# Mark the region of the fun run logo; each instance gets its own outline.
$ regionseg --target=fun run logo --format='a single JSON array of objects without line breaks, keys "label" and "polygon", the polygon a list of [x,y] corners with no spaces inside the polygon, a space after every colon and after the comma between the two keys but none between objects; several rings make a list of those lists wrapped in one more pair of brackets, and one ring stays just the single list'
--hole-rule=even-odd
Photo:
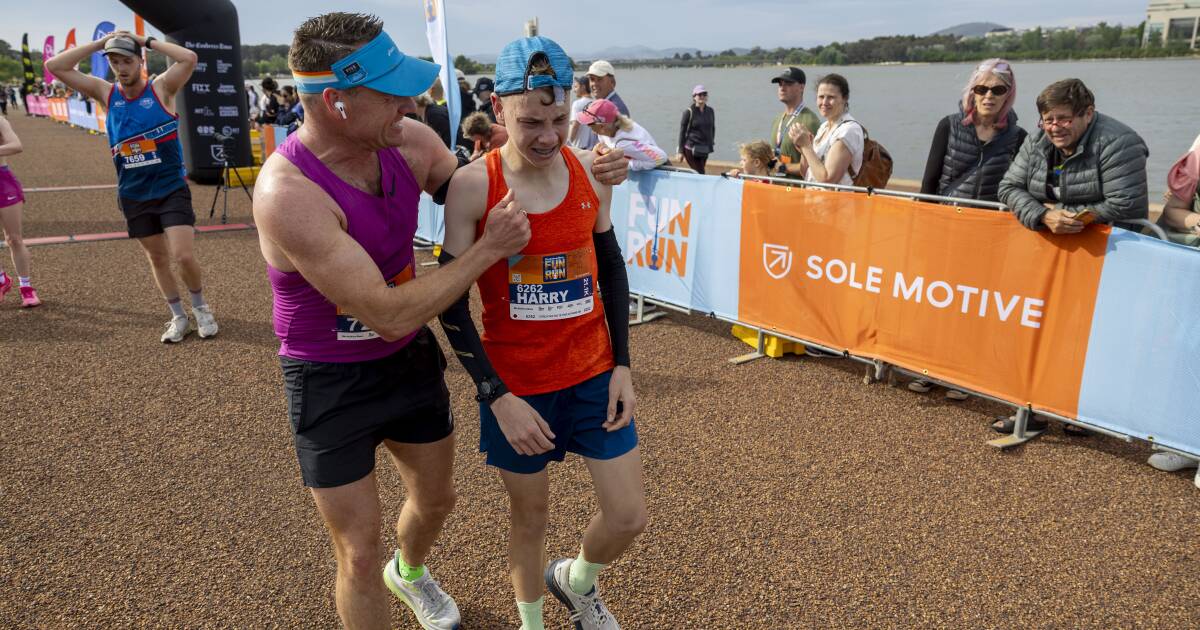
[{"label": "fun run logo", "polygon": [[661,197],[631,193],[629,205],[627,239],[625,249],[627,264],[675,275],[682,278],[687,276],[688,251],[693,239],[690,233],[693,201],[671,197]]}]

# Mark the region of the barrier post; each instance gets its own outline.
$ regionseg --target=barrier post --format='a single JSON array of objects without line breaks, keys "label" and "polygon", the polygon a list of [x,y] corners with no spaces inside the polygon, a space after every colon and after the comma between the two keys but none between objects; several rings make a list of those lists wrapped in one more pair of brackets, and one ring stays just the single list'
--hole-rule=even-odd
[{"label": "barrier post", "polygon": [[665,311],[659,310],[651,312],[645,312],[645,299],[643,295],[637,293],[636,298],[636,310],[635,317],[629,321],[630,326],[638,325],[646,323],[662,317],[666,315]]},{"label": "barrier post", "polygon": [[1043,431],[1028,430],[1027,425],[1032,412],[1029,406],[1018,408],[1013,431],[1010,435],[988,441],[989,445],[1004,450],[1022,444],[1040,435]]},{"label": "barrier post", "polygon": [[766,357],[765,338],[765,334],[761,328],[756,328],[756,349],[749,353],[728,359],[729,362],[735,365],[740,365],[755,360]]}]

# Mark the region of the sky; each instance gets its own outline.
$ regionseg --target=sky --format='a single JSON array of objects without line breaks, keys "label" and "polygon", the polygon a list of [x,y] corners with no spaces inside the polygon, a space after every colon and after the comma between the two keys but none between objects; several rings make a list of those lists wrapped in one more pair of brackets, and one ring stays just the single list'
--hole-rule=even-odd
[{"label": "sky", "polygon": [[[1013,0],[999,1],[871,0],[690,0],[684,2],[645,0],[607,0],[599,3],[555,0],[445,0],[451,51],[455,54],[495,54],[509,41],[522,35],[524,21],[538,16],[542,34],[557,40],[571,55],[580,55],[614,46],[683,47],[718,50],[734,47],[814,46],[818,44],[897,34],[926,34],[964,22],[993,22],[1014,28],[1091,25],[1101,21],[1135,25],[1144,19],[1147,3],[1134,0]],[[405,51],[428,55],[421,0],[352,0],[335,3],[324,0],[232,0],[238,10],[243,44],[289,43],[292,29],[306,18],[333,9],[377,14],[385,21],[385,28]],[[132,13],[116,0],[5,0],[0,23],[0,38],[18,48],[22,33],[29,32],[31,49],[40,49],[46,36],[53,34],[60,50],[69,28],[76,28],[79,42],[88,41],[96,24],[106,19],[132,31]]]}]

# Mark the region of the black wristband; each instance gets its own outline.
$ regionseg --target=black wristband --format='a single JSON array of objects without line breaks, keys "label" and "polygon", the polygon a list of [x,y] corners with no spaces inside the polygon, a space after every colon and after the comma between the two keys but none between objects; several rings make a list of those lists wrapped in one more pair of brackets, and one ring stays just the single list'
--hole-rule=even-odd
[{"label": "black wristband", "polygon": [[143,47],[148,50],[151,50],[151,42],[156,39],[152,36],[147,36],[144,41]]}]

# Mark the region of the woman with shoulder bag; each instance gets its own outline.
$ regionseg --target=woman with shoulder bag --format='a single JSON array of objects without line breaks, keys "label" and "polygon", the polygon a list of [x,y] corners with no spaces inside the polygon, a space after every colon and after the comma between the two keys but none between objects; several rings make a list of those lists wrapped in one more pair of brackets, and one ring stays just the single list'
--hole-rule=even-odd
[{"label": "woman with shoulder bag", "polygon": [[686,161],[689,167],[701,174],[705,173],[706,163],[715,146],[715,111],[707,106],[708,96],[706,88],[702,85],[696,85],[693,89],[692,96],[693,102],[683,114],[681,121],[676,161]]}]

